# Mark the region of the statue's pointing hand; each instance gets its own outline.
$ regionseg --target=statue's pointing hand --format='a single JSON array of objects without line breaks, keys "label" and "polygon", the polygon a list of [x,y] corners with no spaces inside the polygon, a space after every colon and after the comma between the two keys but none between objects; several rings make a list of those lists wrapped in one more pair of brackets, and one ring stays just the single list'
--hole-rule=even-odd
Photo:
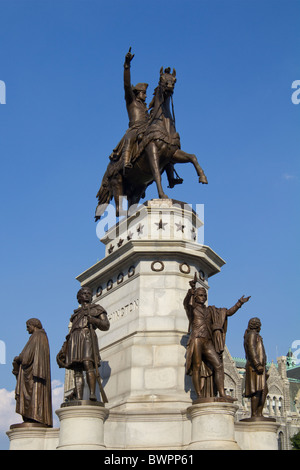
[{"label": "statue's pointing hand", "polygon": [[131,47],[130,47],[128,52],[125,57],[125,63],[130,64],[130,63],[134,56],[134,54],[131,54]]}]

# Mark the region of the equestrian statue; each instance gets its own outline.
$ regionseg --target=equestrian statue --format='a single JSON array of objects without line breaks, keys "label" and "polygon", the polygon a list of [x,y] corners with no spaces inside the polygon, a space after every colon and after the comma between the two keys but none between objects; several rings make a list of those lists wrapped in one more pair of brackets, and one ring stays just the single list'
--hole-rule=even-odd
[{"label": "equestrian statue", "polygon": [[100,219],[110,201],[114,198],[116,209],[116,216],[120,215],[120,204],[123,197],[127,198],[129,208],[139,202],[145,195],[146,188],[152,183],[156,183],[159,199],[169,199],[162,188],[161,175],[165,171],[167,176],[170,189],[184,181],[176,173],[174,165],[178,163],[193,163],[201,184],[207,184],[207,179],[195,155],[187,153],[181,150],[180,137],[176,130],[173,102],[172,98],[176,81],[176,72],[174,68],[171,74],[171,68],[160,69],[160,78],[148,110],[145,101],[148,84],[139,82],[136,86],[131,85],[130,65],[134,56],[130,48],[125,57],[124,68],[124,84],[125,98],[129,121],[129,128],[109,157],[109,163],[102,180],[101,186],[97,194],[98,204],[96,209],[95,220]]}]

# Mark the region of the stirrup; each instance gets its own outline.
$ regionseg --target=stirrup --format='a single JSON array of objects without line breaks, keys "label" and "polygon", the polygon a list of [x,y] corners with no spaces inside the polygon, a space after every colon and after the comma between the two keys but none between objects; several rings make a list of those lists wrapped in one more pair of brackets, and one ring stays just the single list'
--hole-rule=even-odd
[{"label": "stirrup", "polygon": [[176,185],[178,184],[182,184],[183,183],[183,179],[178,177],[173,179],[171,180],[173,181],[169,182],[169,184],[168,188],[172,188]]}]

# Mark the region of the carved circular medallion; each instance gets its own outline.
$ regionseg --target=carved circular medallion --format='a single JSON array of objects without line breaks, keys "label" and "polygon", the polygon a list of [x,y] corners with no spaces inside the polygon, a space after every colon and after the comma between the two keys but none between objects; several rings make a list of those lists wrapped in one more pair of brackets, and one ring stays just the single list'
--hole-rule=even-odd
[{"label": "carved circular medallion", "polygon": [[157,272],[163,271],[164,269],[164,263],[160,261],[154,261],[151,263],[151,267],[152,271]]},{"label": "carved circular medallion", "polygon": [[128,269],[128,278],[132,277],[135,273],[135,268],[136,267],[132,266]]},{"label": "carved circular medallion", "polygon": [[117,277],[117,284],[118,284],[122,283],[124,278],[124,274],[121,272]]},{"label": "carved circular medallion", "polygon": [[101,296],[103,291],[102,286],[98,286],[96,290],[96,295],[97,297]]},{"label": "carved circular medallion", "polygon": [[190,266],[186,263],[181,263],[179,266],[180,271],[185,274],[189,274],[190,272]]},{"label": "carved circular medallion", "polygon": [[111,290],[113,286],[113,281],[110,279],[107,283],[107,291]]}]

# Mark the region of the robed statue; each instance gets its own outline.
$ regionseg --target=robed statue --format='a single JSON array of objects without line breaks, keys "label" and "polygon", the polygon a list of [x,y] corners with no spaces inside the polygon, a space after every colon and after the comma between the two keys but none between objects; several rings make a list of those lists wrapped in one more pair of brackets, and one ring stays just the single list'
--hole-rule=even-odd
[{"label": "robed statue", "polygon": [[196,274],[194,280],[190,282],[190,288],[184,300],[184,305],[189,322],[189,330],[190,336],[187,344],[186,363],[186,373],[192,376],[192,380],[197,398],[195,401],[210,398],[217,397],[223,401],[232,401],[231,397],[226,395],[224,387],[224,375],[223,354],[225,346],[228,318],[237,312],[242,305],[249,300],[250,297],[241,297],[234,306],[229,309],[225,308],[218,308],[214,306],[206,306],[207,298],[207,293],[205,287],[196,287],[197,279]]},{"label": "robed statue", "polygon": [[180,137],[176,130],[174,108],[172,99],[176,80],[176,72],[174,68],[171,74],[171,68],[160,69],[159,83],[154,92],[153,98],[148,108],[145,102],[148,83],[139,83],[133,86],[131,80],[130,67],[134,56],[130,48],[125,57],[124,66],[124,85],[125,99],[129,120],[129,127],[122,138],[109,157],[109,163],[102,180],[101,186],[97,194],[98,204],[96,210],[95,219],[98,220],[104,212],[110,201],[114,198],[116,206],[116,215],[119,216],[121,199],[126,196],[129,207],[138,203],[145,195],[146,188],[155,181],[159,198],[163,199],[168,197],[163,190],[161,176],[164,171],[166,172],[170,189],[184,181],[178,176],[173,165],[179,163],[193,163],[200,183],[207,184],[207,179],[195,155],[187,153],[181,150]]},{"label": "robed statue", "polygon": [[100,356],[96,329],[107,331],[110,325],[105,309],[97,304],[91,304],[92,300],[92,290],[88,287],[82,287],[77,294],[77,299],[81,306],[75,310],[70,319],[71,325],[70,330],[62,347],[57,356],[57,362],[59,366],[74,371],[75,388],[73,398],[75,400],[83,400],[84,388],[84,371],[89,391],[89,400],[93,401],[97,401],[96,390],[96,383],[98,383],[103,403],[108,402],[105,392],[103,388],[99,371],[100,363]]},{"label": "robed statue", "polygon": [[250,319],[244,335],[244,346],[246,358],[245,379],[245,397],[251,398],[251,420],[263,419],[264,420],[270,420],[270,418],[265,418],[262,413],[268,392],[267,380],[268,376],[266,369],[267,359],[261,335],[259,334],[261,329],[261,322],[259,318],[255,317]]},{"label": "robed statue", "polygon": [[30,338],[20,354],[13,359],[13,373],[16,377],[17,382],[15,391],[16,405],[16,412],[22,416],[24,423],[37,423],[51,428],[53,424],[52,410],[51,387],[50,356],[49,345],[47,335],[39,319],[33,318],[26,321],[27,330],[30,336]]}]

